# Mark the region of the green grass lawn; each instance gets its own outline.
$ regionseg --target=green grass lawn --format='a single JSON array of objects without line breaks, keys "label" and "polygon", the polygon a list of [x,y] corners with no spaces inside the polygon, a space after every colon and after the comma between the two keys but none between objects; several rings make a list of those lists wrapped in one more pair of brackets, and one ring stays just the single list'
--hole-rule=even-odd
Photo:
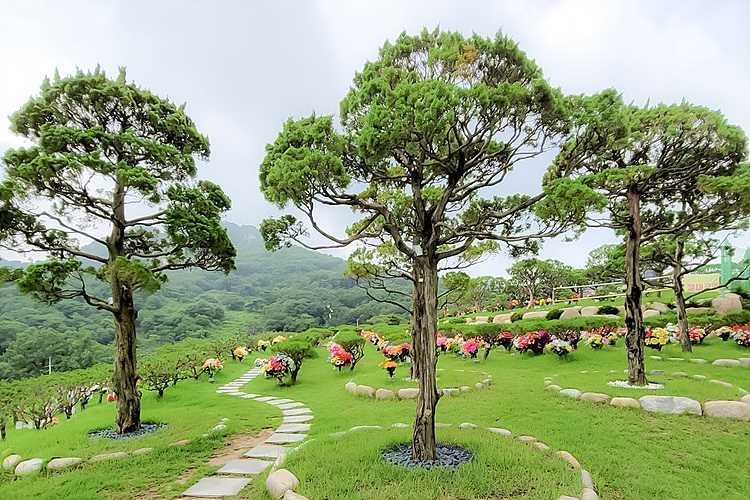
[{"label": "green grass lawn", "polygon": [[[380,401],[352,395],[343,388],[348,379],[375,387],[407,387],[408,366],[399,366],[394,383],[379,365],[384,357],[368,344],[365,356],[353,372],[333,370],[322,347],[317,358],[305,360],[296,386],[287,387],[259,377],[246,384],[243,391],[291,398],[306,403],[314,412],[309,444],[290,456],[287,467],[303,481],[298,491],[312,499],[391,498],[554,498],[579,492],[578,477],[555,455],[480,429],[456,430],[458,423],[471,422],[481,427],[505,427],[517,435],[530,434],[557,450],[569,450],[591,474],[602,499],[744,499],[750,497],[750,481],[745,464],[750,460],[750,423],[685,415],[673,416],[571,400],[544,390],[543,378],[551,375],[558,384],[615,395],[640,396],[639,392],[607,387],[610,378],[624,378],[626,359],[624,343],[595,352],[583,343],[567,362],[551,354],[534,357],[494,350],[486,361],[477,363],[443,354],[438,361],[439,386],[469,385],[491,373],[494,382],[489,388],[440,399],[436,421],[453,424],[452,428],[437,428],[438,440],[465,445],[476,454],[473,462],[456,471],[406,471],[383,462],[379,452],[394,443],[409,441],[409,429],[356,431],[335,439],[331,434],[358,425],[410,424],[414,415],[415,401]],[[212,470],[204,464],[226,437],[198,438],[222,417],[231,418],[228,433],[250,432],[276,425],[281,412],[264,404],[214,393],[220,384],[235,378],[249,367],[255,355],[242,364],[229,361],[215,384],[182,382],[160,402],[147,393],[144,399],[144,420],[164,421],[170,427],[145,438],[106,446],[107,451],[152,446],[158,448],[152,455],[93,465],[69,473],[11,481],[6,474],[0,484],[0,498],[136,498],[145,492],[168,498],[179,495],[191,483]],[[37,449],[46,459],[56,454],[88,456],[102,451],[102,445],[84,436],[87,431],[112,423],[114,406],[93,404],[89,410],[46,431],[13,431],[3,445],[7,452]],[[671,375],[674,371],[701,374],[750,389],[750,369],[646,359],[648,370],[663,370],[666,374],[650,377],[668,385],[660,394],[686,395],[701,400],[738,397],[736,391],[702,381],[680,379]],[[708,359],[750,357],[749,351],[711,337],[704,345],[696,346],[692,356]],[[255,479],[242,493],[242,498],[266,498],[265,474]],[[685,357],[676,345],[669,345],[660,353],[648,351],[649,355]],[[170,448],[168,444],[178,439],[199,437],[185,448]],[[377,326],[374,330],[400,332],[404,327]],[[193,467],[185,485],[174,481]]]},{"label": "green grass lawn", "polygon": [[[142,421],[147,422],[158,422],[166,424],[165,428],[146,436],[122,440],[94,439],[86,435],[92,430],[113,426],[116,404],[92,402],[86,410],[55,426],[42,430],[10,430],[7,439],[0,445],[3,457],[14,452],[26,458],[80,457],[86,459],[101,453],[132,450],[145,447],[154,447],[154,452],[144,456],[119,459],[108,463],[86,464],[80,470],[43,477],[29,477],[14,481],[11,474],[4,472],[0,477],[0,498],[133,498],[140,492],[153,489],[163,495],[180,494],[187,486],[173,484],[176,478],[192,467],[198,467],[194,474],[196,480],[209,471],[200,469],[213,451],[224,444],[226,435],[237,433],[256,433],[264,428],[274,427],[280,420],[277,410],[261,403],[224,396],[215,392],[220,385],[234,379],[248,369],[248,364],[229,361],[217,375],[215,384],[209,384],[205,376],[197,381],[186,380],[167,390],[163,399],[158,400],[153,392],[146,392],[142,400]],[[200,437],[217,424],[222,417],[230,418],[224,433]],[[182,447],[169,447],[171,443],[183,439],[194,440],[190,445]]]}]

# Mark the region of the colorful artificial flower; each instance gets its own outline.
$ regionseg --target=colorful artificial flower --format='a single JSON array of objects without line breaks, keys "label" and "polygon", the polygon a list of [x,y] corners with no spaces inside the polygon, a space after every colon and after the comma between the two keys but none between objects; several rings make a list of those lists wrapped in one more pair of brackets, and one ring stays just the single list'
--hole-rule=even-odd
[{"label": "colorful artificial flower", "polygon": [[393,380],[392,379],[394,375],[396,367],[397,367],[397,362],[389,359],[381,363],[381,367],[383,367],[387,372],[389,376],[389,379]]},{"label": "colorful artificial flower", "polygon": [[661,350],[663,346],[669,343],[669,333],[665,328],[657,327],[647,330],[645,336],[645,345],[649,347],[657,350]]},{"label": "colorful artificial flower", "polygon": [[209,358],[202,364],[202,370],[208,374],[209,382],[213,383],[214,379],[215,372],[223,368],[223,364],[220,359],[213,358]]},{"label": "colorful artificial flower", "polygon": [[567,330],[562,332],[557,335],[557,339],[558,338],[567,342],[568,342],[573,349],[577,349],[577,345],[581,338],[581,332],[574,330]]},{"label": "colorful artificial flower", "polygon": [[477,358],[477,354],[480,347],[482,343],[480,339],[470,339],[463,342],[460,346],[460,350],[463,356],[468,357],[473,359]]},{"label": "colorful artificial flower", "polygon": [[733,333],[734,332],[732,328],[728,326],[722,326],[714,331],[713,333],[724,341],[727,341]]},{"label": "colorful artificial flower", "polygon": [[286,376],[291,374],[295,367],[294,361],[287,355],[283,353],[278,353],[268,359],[267,363],[261,368],[267,378],[277,378],[279,385],[283,385]]},{"label": "colorful artificial flower", "polygon": [[604,342],[605,342],[604,338],[601,334],[595,333],[597,334],[590,334],[588,337],[587,342],[590,347],[595,350],[599,350],[605,345]]},{"label": "colorful artificial flower", "polygon": [[112,392],[110,392],[107,396],[107,401],[110,402],[116,401],[118,399],[116,393]]},{"label": "colorful artificial flower", "polygon": [[746,325],[740,327],[734,331],[733,337],[735,341],[740,347],[744,347],[746,348],[750,347],[750,326]]},{"label": "colorful artificial flower", "polygon": [[257,348],[260,350],[265,351],[268,347],[270,343],[268,341],[264,340],[258,340],[257,343]]},{"label": "colorful artificial flower", "polygon": [[697,327],[693,327],[688,330],[688,337],[691,344],[698,344],[702,343],[704,339],[707,335],[705,329]]},{"label": "colorful artificial flower", "polygon": [[446,350],[447,337],[443,335],[438,335],[436,339],[436,344],[438,348],[440,351],[445,352]]},{"label": "colorful artificial flower", "polygon": [[551,341],[547,346],[547,349],[555,354],[560,358],[564,358],[565,357],[574,350],[573,346],[567,341],[559,338],[553,337]]},{"label": "colorful artificial flower", "polygon": [[540,331],[538,332],[528,332],[515,338],[513,342],[516,349],[522,353],[529,351],[533,352],[535,354],[542,354],[546,345],[550,342],[551,338],[548,332],[544,331]]},{"label": "colorful artificial flower", "polygon": [[505,331],[497,336],[496,340],[497,344],[504,347],[506,351],[510,351],[510,350],[513,345],[513,336],[510,331]]},{"label": "colorful artificial flower", "polygon": [[247,356],[248,352],[246,348],[242,346],[237,346],[233,351],[234,356],[240,360],[241,361]]},{"label": "colorful artificial flower", "polygon": [[278,336],[277,336],[272,339],[272,344],[275,344],[279,343],[284,342],[288,339],[286,338],[288,337],[280,335]]},{"label": "colorful artificial flower", "polygon": [[329,352],[329,362],[336,368],[341,371],[341,367],[350,366],[353,361],[353,355],[345,350],[343,347],[335,343],[331,343],[328,348]]}]

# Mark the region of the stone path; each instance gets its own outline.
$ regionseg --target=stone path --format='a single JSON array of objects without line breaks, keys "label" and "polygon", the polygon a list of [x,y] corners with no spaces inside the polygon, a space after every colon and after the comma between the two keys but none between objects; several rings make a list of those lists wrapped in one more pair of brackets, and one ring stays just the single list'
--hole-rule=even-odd
[{"label": "stone path", "polygon": [[216,393],[251,399],[275,406],[282,411],[283,417],[281,425],[262,443],[255,446],[247,451],[242,458],[229,461],[212,476],[201,479],[182,494],[183,497],[218,498],[237,495],[252,479],[274,464],[280,464],[286,455],[292,448],[284,445],[297,444],[305,439],[311,426],[310,422],[313,418],[312,411],[302,403],[291,400],[241,392],[239,388],[261,374],[260,368],[255,367],[237,379],[219,388]]}]

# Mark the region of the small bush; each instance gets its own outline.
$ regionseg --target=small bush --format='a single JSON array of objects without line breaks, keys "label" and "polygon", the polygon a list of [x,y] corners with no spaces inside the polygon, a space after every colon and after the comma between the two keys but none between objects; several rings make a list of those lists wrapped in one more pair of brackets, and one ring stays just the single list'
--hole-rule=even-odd
[{"label": "small bush", "polygon": [[522,320],[523,316],[523,313],[518,311],[511,314],[511,322],[514,322]]},{"label": "small bush", "polygon": [[271,351],[275,353],[282,353],[287,355],[293,360],[295,365],[294,369],[291,373],[291,383],[294,384],[296,382],[298,374],[304,359],[316,357],[316,352],[314,347],[309,342],[298,339],[291,339],[286,341],[280,342],[271,346]]},{"label": "small bush", "polygon": [[597,312],[597,313],[601,315],[615,315],[619,314],[619,311],[617,307],[609,305],[605,305],[600,307],[599,308]]},{"label": "small bush", "polygon": [[562,314],[563,311],[560,309],[552,309],[547,312],[545,319],[550,320],[555,320],[559,319]]}]

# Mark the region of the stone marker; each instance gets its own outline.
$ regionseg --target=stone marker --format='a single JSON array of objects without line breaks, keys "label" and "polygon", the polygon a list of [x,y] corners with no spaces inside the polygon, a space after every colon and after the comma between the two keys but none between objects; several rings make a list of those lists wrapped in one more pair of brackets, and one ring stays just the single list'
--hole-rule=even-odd
[{"label": "stone marker", "polygon": [[709,383],[714,383],[712,384],[720,385],[725,387],[732,388],[733,386],[732,384],[724,381],[715,379],[711,379],[710,381],[709,379]]},{"label": "stone marker", "polygon": [[585,306],[587,307],[582,307],[579,312],[581,317],[582,316],[587,316],[585,317],[597,315],[599,307],[597,306]]},{"label": "stone marker", "polygon": [[29,460],[22,461],[16,465],[15,471],[15,475],[21,476],[22,475],[28,475],[34,473],[39,472],[43,466],[44,460],[40,458],[27,459]]},{"label": "stone marker", "polygon": [[128,455],[124,452],[114,452],[112,453],[108,453],[96,455],[92,457],[89,461],[92,462],[98,462],[116,459],[125,457]]},{"label": "stone marker", "polygon": [[531,436],[523,435],[522,436],[518,436],[516,439],[523,442],[528,443],[533,443],[537,441],[536,437]]},{"label": "stone marker", "polygon": [[489,427],[491,428],[487,428],[488,431],[505,436],[512,436],[512,435],[511,431],[507,430],[508,429]]},{"label": "stone marker", "polygon": [[750,405],[740,401],[708,401],[704,403],[704,416],[738,419],[746,421],[750,421]]},{"label": "stone marker", "polygon": [[416,399],[419,393],[419,389],[415,388],[406,388],[398,390],[398,399]]},{"label": "stone marker", "polygon": [[243,456],[251,458],[271,458],[276,459],[287,454],[290,448],[283,446],[271,444],[259,444],[244,454]]},{"label": "stone marker", "polygon": [[218,470],[219,474],[257,475],[264,471],[273,462],[252,458],[247,458],[243,459],[237,459],[228,461],[222,468]]},{"label": "stone marker", "polygon": [[660,413],[681,414],[685,413],[690,414],[701,415],[702,411],[700,403],[690,398],[673,396],[654,396],[650,395],[639,398],[640,403],[642,408],[647,411]]},{"label": "stone marker", "polygon": [[460,424],[459,424],[458,428],[461,429],[473,429],[477,428],[477,425],[468,422],[464,422]]},{"label": "stone marker", "polygon": [[562,389],[559,393],[564,396],[572,398],[577,399],[581,396],[581,391],[574,388],[568,388],[566,389]]},{"label": "stone marker", "polygon": [[153,448],[147,447],[145,448],[140,448],[135,450],[131,452],[131,455],[135,455],[136,456],[145,454],[149,453],[153,451]]},{"label": "stone marker", "polygon": [[291,472],[285,469],[278,469],[269,475],[266,481],[266,486],[269,493],[273,498],[278,499],[283,497],[287,490],[293,490],[299,486],[299,480]]},{"label": "stone marker", "polygon": [[376,391],[373,387],[365,385],[358,385],[356,389],[356,394],[365,396],[370,397],[374,397]]},{"label": "stone marker", "polygon": [[353,382],[349,382],[345,384],[345,388],[348,392],[352,393],[356,393],[357,384]]},{"label": "stone marker", "polygon": [[199,481],[183,493],[183,496],[209,498],[219,498],[229,496],[235,496],[251,481],[247,478],[233,478],[212,476],[204,478]]},{"label": "stone marker", "polygon": [[736,359],[716,359],[712,364],[712,365],[722,367],[740,367],[741,365],[740,361]]},{"label": "stone marker", "polygon": [[82,459],[77,457],[68,457],[66,458],[56,458],[49,461],[47,465],[47,470],[53,471],[62,470],[75,467],[81,464]]},{"label": "stone marker", "polygon": [[545,318],[547,314],[548,311],[531,311],[523,314],[522,319],[534,319]]},{"label": "stone marker", "polygon": [[386,400],[395,399],[396,395],[395,395],[394,391],[388,389],[380,388],[375,391],[375,398],[379,400]]},{"label": "stone marker", "polygon": [[689,358],[688,361],[692,363],[699,364],[706,364],[707,362],[705,359],[701,358]]},{"label": "stone marker", "polygon": [[621,407],[640,408],[640,403],[636,399],[627,397],[614,397],[610,402],[611,406]]},{"label": "stone marker", "polygon": [[4,459],[2,465],[3,469],[8,470],[14,470],[17,465],[22,461],[23,461],[23,457],[17,454],[11,454]]},{"label": "stone marker", "polygon": [[610,400],[610,396],[606,394],[602,393],[589,392],[585,392],[581,394],[579,399],[581,400],[600,403],[606,403]]}]

